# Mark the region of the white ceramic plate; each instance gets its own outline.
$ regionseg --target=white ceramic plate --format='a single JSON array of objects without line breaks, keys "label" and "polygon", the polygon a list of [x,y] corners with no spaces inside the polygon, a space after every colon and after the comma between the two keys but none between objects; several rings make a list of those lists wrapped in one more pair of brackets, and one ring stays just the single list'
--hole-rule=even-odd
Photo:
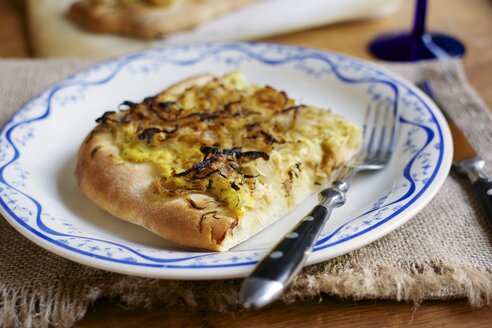
[{"label": "white ceramic plate", "polygon": [[285,91],[294,98],[304,103],[332,109],[360,125],[367,106],[392,106],[401,112],[401,126],[395,155],[388,167],[380,172],[360,175],[354,180],[345,206],[335,210],[307,262],[311,264],[326,260],[359,248],[380,238],[403,224],[427,204],[444,182],[451,164],[452,146],[449,130],[441,114],[432,102],[407,81],[372,64],[342,55],[310,49],[265,43],[208,43],[171,47],[143,52],[101,63],[61,81],[24,105],[3,128],[0,137],[0,202],[2,215],[22,234],[42,247],[68,259],[98,268],[133,275],[173,279],[219,279],[246,276],[266,251],[300,218],[316,203],[314,195],[277,223],[249,240],[227,252],[220,253],[202,252],[174,245],[141,228],[114,218],[93,205],[79,190],[73,175],[77,149],[84,137],[95,125],[94,120],[105,111],[114,109],[124,100],[138,101],[161,90],[170,84],[198,73],[211,72],[219,74],[239,68],[252,83],[268,84]]}]

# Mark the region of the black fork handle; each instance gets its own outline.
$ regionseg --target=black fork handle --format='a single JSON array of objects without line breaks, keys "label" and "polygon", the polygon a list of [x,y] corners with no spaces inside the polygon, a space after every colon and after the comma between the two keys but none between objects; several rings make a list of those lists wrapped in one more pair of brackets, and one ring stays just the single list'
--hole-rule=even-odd
[{"label": "black fork handle", "polygon": [[343,181],[335,181],[332,188],[326,189],[320,193],[321,197],[321,203],[313,208],[310,213],[306,216],[270,250],[258,264],[249,277],[243,282],[240,293],[241,302],[245,307],[258,308],[267,305],[277,298],[280,294],[291,282],[303,266],[315,243],[319,235],[330,216],[334,208],[341,206],[345,203],[345,193],[348,188],[348,183]]}]

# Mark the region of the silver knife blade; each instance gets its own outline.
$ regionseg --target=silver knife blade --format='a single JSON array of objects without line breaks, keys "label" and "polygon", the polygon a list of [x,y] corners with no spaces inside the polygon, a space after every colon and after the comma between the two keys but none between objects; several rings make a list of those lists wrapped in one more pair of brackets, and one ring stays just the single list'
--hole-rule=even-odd
[{"label": "silver knife blade", "polygon": [[443,110],[444,108],[435,97],[429,82],[425,81],[416,85],[428,95],[441,110],[447,121],[450,129],[454,145],[453,160],[453,166],[459,173],[466,174],[472,182],[474,182],[481,178],[486,179],[488,178],[484,171],[485,162],[483,161],[469,142],[467,138],[455,123],[451,117]]},{"label": "silver knife blade", "polygon": [[[459,161],[477,157],[478,155],[474,148],[470,144],[468,140],[461,130],[458,127],[452,119],[444,112],[443,112],[446,119],[450,128],[454,146],[455,150],[453,154],[453,163],[459,162]],[[440,104],[436,104],[441,108]]]}]

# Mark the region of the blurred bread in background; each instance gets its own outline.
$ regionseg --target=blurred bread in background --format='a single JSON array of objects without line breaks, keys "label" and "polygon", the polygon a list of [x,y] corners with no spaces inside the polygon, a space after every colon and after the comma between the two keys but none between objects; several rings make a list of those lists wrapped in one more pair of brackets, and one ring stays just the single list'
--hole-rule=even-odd
[{"label": "blurred bread in background", "polygon": [[90,32],[120,34],[132,37],[148,39],[161,37],[173,32],[191,28],[216,17],[238,9],[257,0],[78,0],[69,7],[68,16],[71,21]]},{"label": "blurred bread in background", "polygon": [[[348,20],[361,19],[377,17],[391,13],[398,9],[403,0],[255,0],[78,0],[83,6],[91,3],[103,5],[94,15],[100,21],[96,23],[86,22],[88,13],[81,14],[80,11],[89,9],[75,9],[77,0],[27,0],[27,4],[31,45],[35,55],[39,57],[68,57],[107,58],[155,47],[193,42],[252,40]],[[143,10],[141,21],[134,16],[131,20],[127,16],[136,5],[138,14]],[[203,6],[193,19],[193,4]],[[158,11],[155,17],[147,12],[152,9]],[[221,5],[226,7],[217,8]]]}]

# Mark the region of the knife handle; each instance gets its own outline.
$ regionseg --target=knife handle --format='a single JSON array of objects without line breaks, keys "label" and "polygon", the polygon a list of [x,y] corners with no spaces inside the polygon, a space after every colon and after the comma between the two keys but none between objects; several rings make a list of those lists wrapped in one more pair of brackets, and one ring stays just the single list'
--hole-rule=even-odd
[{"label": "knife handle", "polygon": [[486,216],[486,220],[492,229],[492,180],[485,178],[480,178],[473,183],[474,189],[477,194],[482,207],[484,209]]}]

